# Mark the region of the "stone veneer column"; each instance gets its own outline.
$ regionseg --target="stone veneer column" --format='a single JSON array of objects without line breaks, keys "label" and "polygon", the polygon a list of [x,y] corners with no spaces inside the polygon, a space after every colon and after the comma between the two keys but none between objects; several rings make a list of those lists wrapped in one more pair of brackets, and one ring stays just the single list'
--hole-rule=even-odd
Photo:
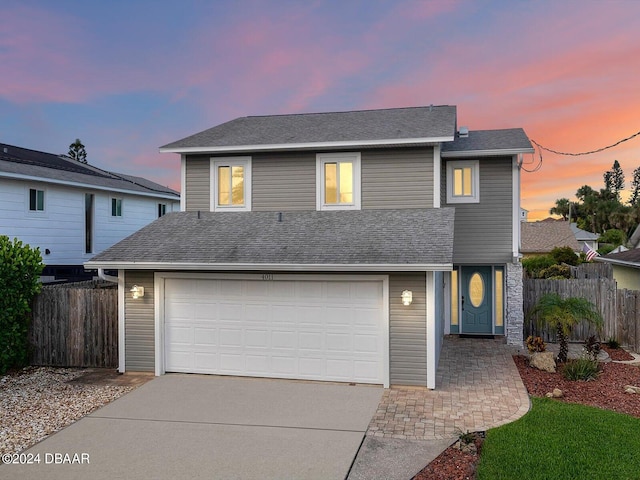
[{"label": "stone veneer column", "polygon": [[507,301],[506,308],[506,336],[507,344],[512,345],[523,346],[523,332],[524,322],[523,299],[523,271],[521,263],[508,263],[506,266],[506,297]]}]

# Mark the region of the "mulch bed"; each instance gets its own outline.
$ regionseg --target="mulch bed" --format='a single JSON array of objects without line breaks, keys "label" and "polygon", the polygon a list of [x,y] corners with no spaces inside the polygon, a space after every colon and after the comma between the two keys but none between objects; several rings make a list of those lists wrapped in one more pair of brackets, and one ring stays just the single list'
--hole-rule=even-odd
[{"label": "mulch bed", "polygon": [[[624,393],[625,385],[640,386],[640,366],[615,363],[600,363],[601,371],[596,380],[587,382],[566,380],[560,372],[554,373],[545,372],[529,366],[527,356],[513,356],[514,360],[527,390],[531,396],[543,397],[555,388],[562,390],[563,396],[559,401],[584,404],[625,414],[640,418],[640,395]],[[465,453],[452,445],[415,476],[413,480],[475,480],[476,465],[479,459],[483,438],[479,434],[476,438],[477,453]],[[612,349],[602,346],[613,360],[633,360],[633,356],[621,349]]]}]

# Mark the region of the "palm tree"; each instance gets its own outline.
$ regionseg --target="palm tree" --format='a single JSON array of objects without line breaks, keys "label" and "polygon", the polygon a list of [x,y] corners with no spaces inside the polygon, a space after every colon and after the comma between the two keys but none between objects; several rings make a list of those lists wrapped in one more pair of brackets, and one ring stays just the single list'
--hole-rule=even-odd
[{"label": "palm tree", "polygon": [[568,339],[574,326],[585,320],[594,325],[599,330],[601,329],[603,322],[601,315],[594,305],[585,298],[571,297],[563,300],[557,293],[548,293],[541,297],[534,308],[532,314],[538,314],[538,322],[540,326],[548,326],[557,330],[557,337],[560,344],[560,351],[558,357],[558,362],[566,362],[568,351]]}]

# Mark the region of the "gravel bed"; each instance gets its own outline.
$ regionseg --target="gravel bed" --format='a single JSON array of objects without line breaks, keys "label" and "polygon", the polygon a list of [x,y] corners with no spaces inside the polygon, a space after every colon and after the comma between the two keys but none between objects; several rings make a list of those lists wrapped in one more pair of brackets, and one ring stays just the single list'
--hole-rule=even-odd
[{"label": "gravel bed", "polygon": [[39,441],[135,388],[131,386],[72,384],[66,383],[80,376],[87,370],[74,368],[28,367],[15,373],[0,377],[0,455],[7,453],[17,453],[32,446]]}]

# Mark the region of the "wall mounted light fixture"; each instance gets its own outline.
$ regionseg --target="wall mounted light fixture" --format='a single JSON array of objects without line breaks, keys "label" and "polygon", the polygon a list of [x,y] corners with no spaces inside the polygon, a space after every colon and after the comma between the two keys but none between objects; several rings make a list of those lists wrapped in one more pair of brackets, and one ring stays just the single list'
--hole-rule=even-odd
[{"label": "wall mounted light fixture", "polygon": [[136,285],[134,285],[130,290],[132,294],[132,299],[136,299],[140,298],[144,296],[144,287]]},{"label": "wall mounted light fixture", "polygon": [[408,290],[404,290],[401,296],[403,305],[407,306],[411,305],[412,301],[412,291]]}]

